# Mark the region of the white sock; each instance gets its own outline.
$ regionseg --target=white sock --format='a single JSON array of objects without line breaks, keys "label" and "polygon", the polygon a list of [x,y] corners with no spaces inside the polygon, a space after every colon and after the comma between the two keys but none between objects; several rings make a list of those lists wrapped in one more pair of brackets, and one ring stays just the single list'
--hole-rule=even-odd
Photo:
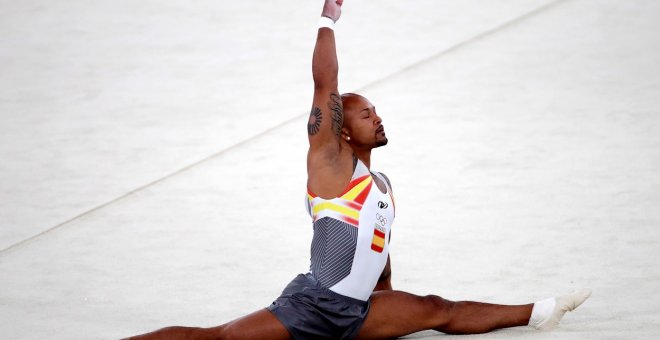
[{"label": "white sock", "polygon": [[541,324],[548,319],[548,316],[552,314],[553,311],[556,304],[555,298],[548,298],[534,303],[532,313],[528,325],[534,327],[538,329]]},{"label": "white sock", "polygon": [[581,289],[560,297],[546,299],[535,303],[533,307],[532,313],[530,318],[529,325],[541,330],[550,330],[556,327],[566,312],[574,310],[584,302],[591,294],[591,289]]}]

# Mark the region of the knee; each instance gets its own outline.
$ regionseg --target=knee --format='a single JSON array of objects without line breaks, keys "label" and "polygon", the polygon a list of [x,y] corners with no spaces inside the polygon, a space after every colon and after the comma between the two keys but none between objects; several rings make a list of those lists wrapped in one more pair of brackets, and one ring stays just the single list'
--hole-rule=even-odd
[{"label": "knee", "polygon": [[444,312],[448,312],[453,308],[456,302],[448,300],[436,295],[427,295],[422,298],[429,307],[437,311],[439,310]]},{"label": "knee", "polygon": [[451,320],[456,302],[448,300],[436,295],[429,295],[422,297],[425,306],[429,317],[433,322],[434,328],[445,326],[449,324]]}]

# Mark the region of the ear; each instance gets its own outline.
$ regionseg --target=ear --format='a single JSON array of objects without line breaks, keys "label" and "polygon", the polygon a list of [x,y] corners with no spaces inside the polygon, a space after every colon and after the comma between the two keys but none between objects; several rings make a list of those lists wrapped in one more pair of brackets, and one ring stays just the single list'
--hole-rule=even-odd
[{"label": "ear", "polygon": [[346,141],[350,141],[350,133],[348,129],[344,127],[342,127],[341,132],[341,138]]}]

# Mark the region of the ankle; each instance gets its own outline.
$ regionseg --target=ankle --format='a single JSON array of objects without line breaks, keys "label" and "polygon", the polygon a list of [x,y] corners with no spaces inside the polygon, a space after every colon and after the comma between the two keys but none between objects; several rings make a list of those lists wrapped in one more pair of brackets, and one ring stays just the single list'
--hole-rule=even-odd
[{"label": "ankle", "polygon": [[550,318],[553,313],[554,309],[556,305],[556,298],[548,298],[534,303],[528,325],[538,329],[542,324]]}]

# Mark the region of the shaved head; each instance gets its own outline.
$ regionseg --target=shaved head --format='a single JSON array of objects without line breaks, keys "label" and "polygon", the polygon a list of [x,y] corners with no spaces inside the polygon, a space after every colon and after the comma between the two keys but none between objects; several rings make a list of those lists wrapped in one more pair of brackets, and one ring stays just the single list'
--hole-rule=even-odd
[{"label": "shaved head", "polygon": [[381,146],[386,145],[388,141],[385,134],[381,118],[377,115],[375,106],[366,98],[358,94],[352,93],[344,93],[341,96],[343,106],[344,116],[342,131],[344,138],[349,137],[351,147],[367,148],[369,149]]},{"label": "shaved head", "polygon": [[345,93],[341,95],[341,98],[345,114],[348,112],[355,112],[365,101],[370,102],[366,98],[358,94],[352,93]]}]

